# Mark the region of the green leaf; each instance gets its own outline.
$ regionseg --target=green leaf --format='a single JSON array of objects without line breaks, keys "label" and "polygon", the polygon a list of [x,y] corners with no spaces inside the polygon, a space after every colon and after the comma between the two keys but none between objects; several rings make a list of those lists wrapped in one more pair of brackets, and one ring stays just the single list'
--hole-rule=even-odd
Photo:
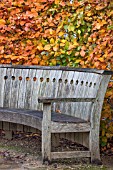
[{"label": "green leaf", "polygon": [[68,25],[64,25],[64,29],[67,30],[68,29]]},{"label": "green leaf", "polygon": [[101,142],[101,146],[103,147],[106,146],[107,143],[105,142]]},{"label": "green leaf", "polygon": [[109,30],[113,30],[113,25],[111,25],[106,28]]},{"label": "green leaf", "polygon": [[69,25],[68,27],[68,31],[74,31],[75,27],[74,25]]}]

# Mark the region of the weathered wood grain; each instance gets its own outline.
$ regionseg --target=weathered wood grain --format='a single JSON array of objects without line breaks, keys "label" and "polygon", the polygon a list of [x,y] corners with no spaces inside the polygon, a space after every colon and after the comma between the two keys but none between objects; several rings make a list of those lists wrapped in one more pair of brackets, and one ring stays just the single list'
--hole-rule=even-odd
[{"label": "weathered wood grain", "polygon": [[65,158],[77,158],[86,157],[84,158],[89,157],[91,156],[91,155],[90,151],[73,151],[69,152],[70,151],[66,152],[51,152],[51,155],[52,159]]},{"label": "weathered wood grain", "polygon": [[3,101],[4,99],[3,103],[3,107],[10,107],[11,97],[12,82],[12,76],[14,72],[14,69],[12,69],[8,68],[6,71],[6,77],[7,77],[5,81],[4,90],[4,94]]},{"label": "weathered wood grain", "polygon": [[22,69],[20,77],[21,81],[20,79],[19,89],[18,102],[18,108],[24,108],[25,107],[26,108],[25,104],[24,106],[25,101],[26,87],[26,77],[28,77],[28,74],[29,70],[27,69],[23,70]]},{"label": "weathered wood grain", "polygon": [[96,161],[94,160],[99,160],[100,162],[100,156],[99,141],[99,137],[100,125],[100,121],[101,113],[104,97],[106,90],[108,84],[111,76],[105,75],[102,80],[100,84],[100,86],[97,93],[97,101],[96,101],[94,109],[92,115],[93,113],[93,119],[91,121],[92,128],[91,129],[89,139],[89,146],[91,153],[91,161],[94,162]]},{"label": "weathered wood grain", "polygon": [[44,77],[43,76],[43,70],[34,70],[35,74],[35,79],[37,80],[33,82],[32,96],[31,99],[31,109],[38,110],[36,109],[41,110],[42,108],[42,104],[39,105],[38,100],[39,94],[41,93],[40,90],[41,83],[40,78]]},{"label": "weathered wood grain", "polygon": [[19,77],[21,74],[21,69],[14,69],[14,71],[12,75],[11,74],[12,80],[11,95],[10,103],[10,107],[13,108],[17,108],[18,106],[18,96],[20,92],[19,89],[20,91],[19,85],[20,87],[20,82]]},{"label": "weathered wood grain", "polygon": [[46,103],[59,102],[94,102],[95,100],[95,98],[56,98],[46,97],[48,98],[44,97],[39,97],[38,101],[41,103]]},{"label": "weathered wood grain", "polygon": [[90,125],[90,123],[75,123],[77,124],[73,123],[62,123],[52,122],[51,125],[51,129],[52,133],[56,133],[71,132],[89,132],[91,128]]},{"label": "weathered wood grain", "polygon": [[43,107],[43,113],[42,128],[42,156],[43,162],[47,161],[50,162],[51,160],[51,104],[44,104]]},{"label": "weathered wood grain", "polygon": [[[42,130],[42,118],[39,117],[34,115],[34,116],[30,114],[31,112],[32,114],[31,110],[29,114],[29,110],[26,111],[22,110],[13,110],[15,109],[8,110],[8,108],[6,109],[0,109],[0,120],[4,121],[5,122],[10,122],[14,124],[15,122],[15,131],[16,129],[17,124],[20,124],[30,126],[37,129]],[[10,124],[10,126],[9,130],[13,130],[11,128],[12,124]]]},{"label": "weathered wood grain", "polygon": [[4,94],[5,80],[6,82],[5,78],[8,78],[4,76],[6,76],[6,70],[8,69],[4,68],[1,68],[0,71],[0,83],[1,81],[0,86],[0,107],[3,107],[4,100],[3,102],[4,98]]},{"label": "weathered wood grain", "polygon": [[35,75],[35,70],[30,69],[26,78],[26,87],[25,98],[24,103],[25,107],[23,108],[27,109],[31,109],[31,104],[32,106],[31,102],[33,102],[32,98],[33,90],[33,85],[34,83],[33,78]]}]

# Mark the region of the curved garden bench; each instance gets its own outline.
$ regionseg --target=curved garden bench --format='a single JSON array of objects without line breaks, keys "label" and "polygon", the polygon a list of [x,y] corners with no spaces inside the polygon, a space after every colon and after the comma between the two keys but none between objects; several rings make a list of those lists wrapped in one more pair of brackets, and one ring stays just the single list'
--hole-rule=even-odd
[{"label": "curved garden bench", "polygon": [[[92,69],[87,69],[63,67],[20,66],[0,65],[0,120],[2,121],[15,123],[30,126],[34,128],[38,129],[42,131],[42,156],[43,162],[48,161],[50,163],[51,159],[62,158],[87,157],[91,157],[91,162],[95,162],[96,160],[100,160],[99,145],[99,131],[101,111],[105,93],[111,76],[113,72],[109,71],[100,70]],[[88,151],[78,151],[56,152],[51,152],[51,134],[58,135],[58,132],[60,137],[64,136],[66,138],[78,142],[83,145],[89,148]]]}]

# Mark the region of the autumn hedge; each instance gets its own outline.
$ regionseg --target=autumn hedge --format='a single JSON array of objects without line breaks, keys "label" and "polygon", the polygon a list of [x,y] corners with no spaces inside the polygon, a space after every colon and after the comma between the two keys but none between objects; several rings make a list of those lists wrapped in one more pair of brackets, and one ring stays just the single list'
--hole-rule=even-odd
[{"label": "autumn hedge", "polygon": [[[77,67],[86,67],[102,69],[113,69],[113,2],[110,0],[43,0],[2,0],[0,3],[0,63],[5,64],[13,64],[36,65],[59,65]],[[101,145],[104,146],[107,144],[107,139],[113,136],[113,125],[112,118],[113,112],[111,108],[113,95],[112,88],[112,82],[109,86],[108,91],[106,95],[107,100],[105,101],[103,109],[101,128]]]}]

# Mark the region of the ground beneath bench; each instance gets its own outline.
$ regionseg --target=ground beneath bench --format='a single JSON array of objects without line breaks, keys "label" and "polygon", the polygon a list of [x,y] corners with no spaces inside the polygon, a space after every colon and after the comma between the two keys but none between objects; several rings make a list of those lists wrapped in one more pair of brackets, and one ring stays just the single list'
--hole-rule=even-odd
[{"label": "ground beneath bench", "polygon": [[[113,155],[112,151],[111,153],[101,155],[103,165],[97,166],[93,166],[89,164],[89,160],[87,159],[81,159],[71,160],[73,159],[65,160],[59,160],[51,165],[47,166],[48,165],[42,165],[41,160],[41,141],[40,134],[28,134],[20,135],[20,134],[11,139],[12,140],[5,139],[2,137],[0,137],[0,170],[52,170],[56,169],[61,170],[100,170],[98,169],[105,170],[113,170]],[[76,145],[73,144],[73,145],[68,141],[64,139],[61,139],[59,147],[54,149],[56,150],[63,149],[61,150],[70,149],[76,149]],[[87,148],[82,148],[82,146],[78,146],[79,149],[85,149]]]}]

